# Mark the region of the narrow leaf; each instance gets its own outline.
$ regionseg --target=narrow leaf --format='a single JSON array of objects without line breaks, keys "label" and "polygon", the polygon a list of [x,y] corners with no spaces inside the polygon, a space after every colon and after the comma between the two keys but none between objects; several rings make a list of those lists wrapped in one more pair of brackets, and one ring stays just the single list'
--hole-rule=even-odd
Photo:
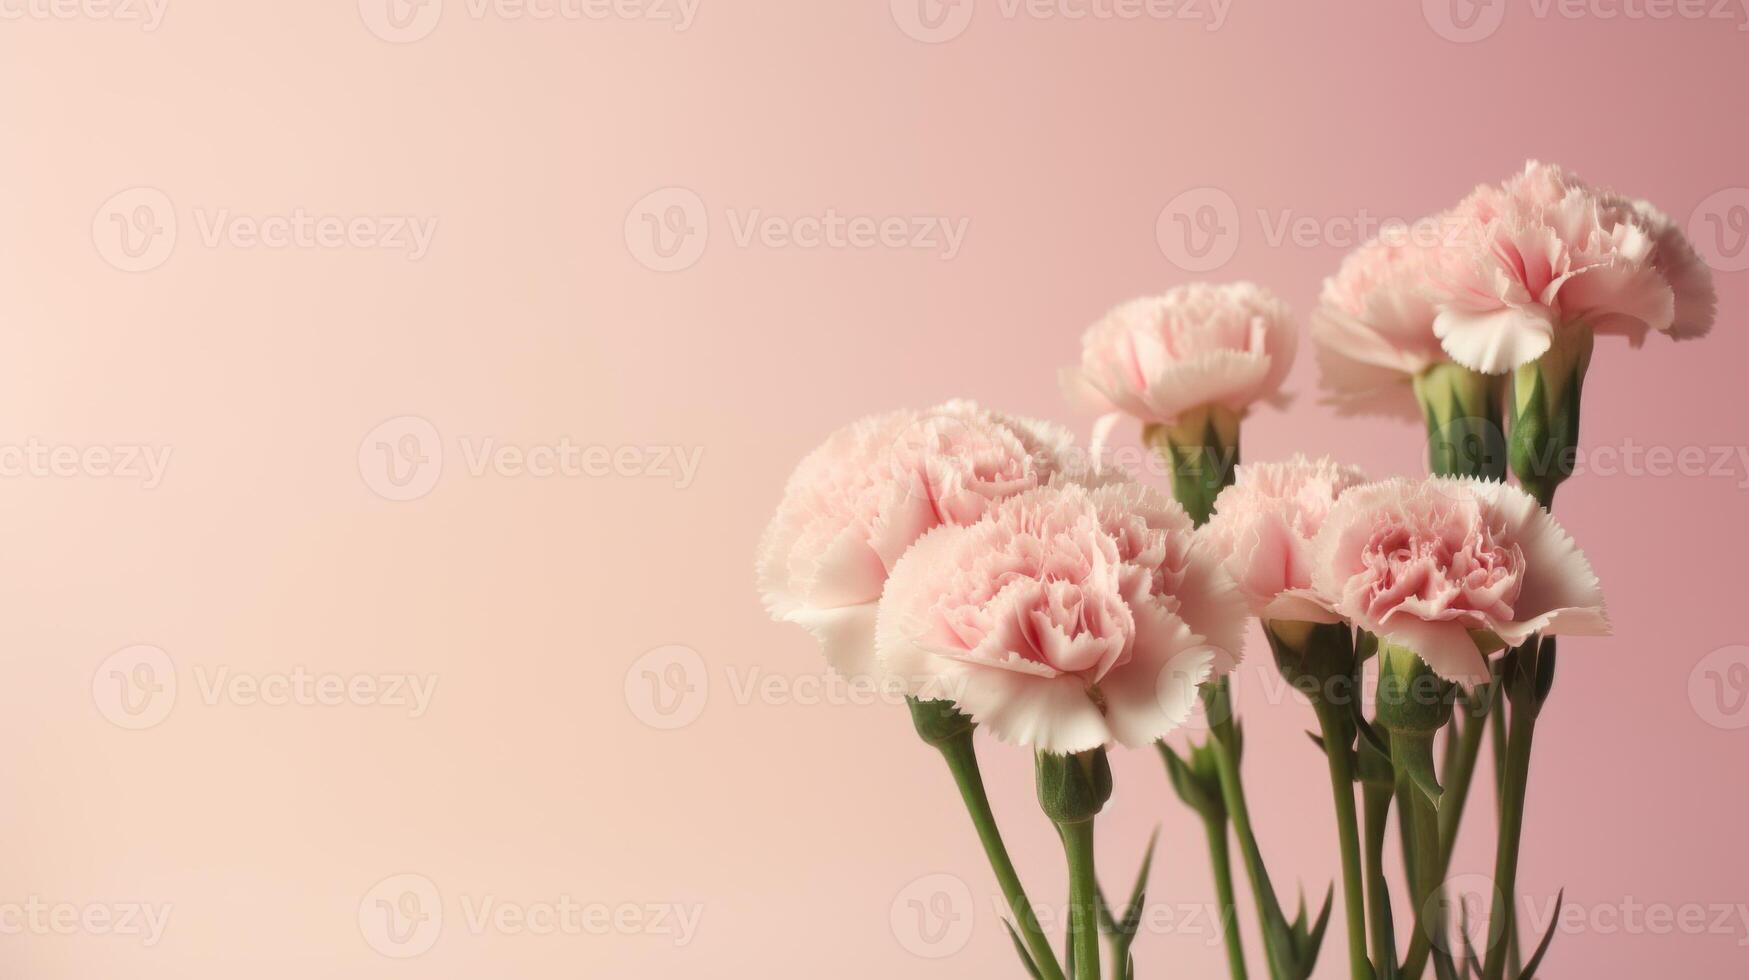
[{"label": "narrow leaf", "polygon": [[1549,926],[1533,955],[1531,959],[1526,965],[1518,980],[1533,980],[1535,973],[1550,945],[1555,932],[1564,898],[1564,888],[1558,893],[1557,900]]},{"label": "narrow leaf", "polygon": [[1021,958],[1028,973],[1034,980],[1042,980],[1041,973],[1030,955],[1012,923],[1005,916],[1002,921],[1010,936],[1017,953]]}]

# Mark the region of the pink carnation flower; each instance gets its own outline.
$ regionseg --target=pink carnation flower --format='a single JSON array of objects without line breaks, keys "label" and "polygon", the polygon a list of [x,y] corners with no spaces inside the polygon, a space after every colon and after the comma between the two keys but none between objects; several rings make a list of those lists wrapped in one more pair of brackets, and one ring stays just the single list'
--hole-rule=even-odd
[{"label": "pink carnation flower", "polygon": [[1450,221],[1442,216],[1424,219],[1408,229],[1373,240],[1347,256],[1335,274],[1324,281],[1318,305],[1311,316],[1310,334],[1316,347],[1322,382],[1339,406],[1353,410],[1413,414],[1416,410],[1409,382],[1431,366],[1449,361],[1433,328],[1437,310],[1427,287],[1443,243],[1454,235]]},{"label": "pink carnation flower", "polygon": [[1589,186],[1563,169],[1534,162],[1502,185],[1478,187],[1453,213],[1465,226],[1464,238],[1441,262],[1433,280],[1440,310],[1433,327],[1453,360],[1475,370],[1498,375],[1534,360],[1551,347],[1558,332],[1579,330],[1625,335],[1637,346],[1651,330],[1687,337],[1707,331],[1712,320],[1710,280],[1675,226],[1647,206]]},{"label": "pink carnation flower", "polygon": [[1570,537],[1530,495],[1515,487],[1489,481],[1441,478],[1412,481],[1400,478],[1346,490],[1331,510],[1312,546],[1314,586],[1338,615],[1392,643],[1417,653],[1439,676],[1471,686],[1490,680],[1479,638],[1518,646],[1535,633],[1605,635],[1609,632],[1599,580]]},{"label": "pink carnation flower", "polygon": [[1293,361],[1297,339],[1289,307],[1265,290],[1247,281],[1223,285],[1196,283],[1180,286],[1159,297],[1133,300],[1118,307],[1084,333],[1081,365],[1063,370],[1062,383],[1072,401],[1095,412],[1127,414],[1148,423],[1169,424],[1189,410],[1215,404],[1239,413],[1258,400],[1280,401],[1280,387]]},{"label": "pink carnation flower", "polygon": [[1338,498],[1346,491],[1367,481],[1356,467],[1340,465],[1327,456],[1312,462],[1297,454],[1287,462],[1240,465],[1234,483],[1219,493],[1211,519],[1199,532],[1204,544],[1222,563],[1255,615],[1265,620],[1332,623],[1341,621],[1313,588],[1312,542]]},{"label": "pink carnation flower", "polygon": [[845,674],[866,676],[873,668],[873,636],[876,608],[890,570],[921,535],[937,526],[978,522],[994,502],[1044,485],[1060,468],[1071,438],[1059,427],[997,415],[966,401],[953,401],[926,412],[902,411],[866,418],[838,431],[799,464],[757,550],[757,579],[766,607],[774,618],[801,624],[818,636],[830,666]]},{"label": "pink carnation flower", "polygon": [[876,644],[883,669],[916,697],[950,700],[1002,740],[1056,753],[1085,751],[1114,741],[1131,746],[1145,746],[1184,722],[1195,706],[1197,686],[1211,673],[1232,669],[1241,650],[1246,607],[1212,556],[1196,547],[1192,521],[1180,506],[1155,490],[1127,481],[1092,487],[1061,481],[1001,503],[978,525],[941,528],[924,537],[895,567],[880,609]]}]

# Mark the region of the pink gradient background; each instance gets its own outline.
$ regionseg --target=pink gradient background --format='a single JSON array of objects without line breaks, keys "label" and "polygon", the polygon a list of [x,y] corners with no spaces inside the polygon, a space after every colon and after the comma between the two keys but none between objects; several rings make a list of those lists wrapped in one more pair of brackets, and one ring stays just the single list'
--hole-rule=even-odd
[{"label": "pink gradient background", "polygon": [[[946,775],[892,706],[767,703],[735,692],[756,670],[804,688],[823,670],[808,637],[766,620],[752,591],[751,550],[790,466],[834,427],[862,413],[959,395],[1075,424],[1053,382],[1085,325],[1112,302],[1188,279],[1156,242],[1156,219],[1180,191],[1210,185],[1236,202],[1237,251],[1208,277],[1257,279],[1306,312],[1347,243],[1271,244],[1267,217],[1419,216],[1539,156],[1652,200],[1682,220],[1713,193],[1748,184],[1749,36],[1738,21],[1537,17],[1515,4],[1495,34],[1471,44],[1440,37],[1418,3],[1233,3],[1223,23],[1009,18],[983,0],[963,35],[936,45],[906,36],[886,2],[704,0],[689,30],[637,20],[475,19],[455,0],[429,37],[397,45],[372,34],[355,0],[267,4],[171,0],[159,29],[89,17],[0,20],[6,154],[0,155],[0,442],[171,447],[163,484],[93,476],[0,478],[6,560],[0,575],[0,902],[172,903],[161,943],[108,935],[0,934],[0,972],[9,977],[971,977],[1020,975],[990,903],[995,890]],[[1522,884],[1540,902],[1560,888],[1581,908],[1749,902],[1749,854],[1742,842],[1749,732],[1710,725],[1689,695],[1691,675],[1709,652],[1749,641],[1741,614],[1746,470],[1723,477],[1586,476],[1563,490],[1559,510],[1606,582],[1618,636],[1566,646],[1535,767]],[[1720,328],[1704,343],[1601,347],[1587,392],[1586,445],[1742,447],[1745,273],[1720,273]],[[1240,678],[1252,806],[1279,888],[1320,894],[1336,872],[1325,775],[1297,701],[1268,706],[1261,644]],[[1100,838],[1105,877],[1118,891],[1156,823],[1164,830],[1152,897],[1173,906],[1213,896],[1199,825],[1172,797],[1153,753],[1125,752]],[[1547,977],[1743,977],[1749,928],[1733,916],[1730,930],[1693,936],[1593,927],[1557,938]],[[1337,419],[1317,402],[1311,357],[1289,379],[1298,401],[1247,423],[1248,457],[1331,450],[1378,473],[1421,471],[1418,427]],[[681,446],[702,452],[697,479],[470,477],[459,441]],[[728,212],[803,213],[967,218],[960,253],[737,245]],[[203,700],[195,671],[267,676],[299,668],[334,674],[433,673],[439,686],[423,717],[381,705],[255,707]],[[207,246],[199,224],[226,207],[236,214],[417,215],[439,221],[429,251]],[[469,928],[462,900],[551,901],[698,904],[697,935],[519,935]],[[1036,901],[1061,902],[1060,852],[1032,797],[1029,758],[986,744],[986,778]],[[360,929],[359,904],[382,878],[423,874],[443,893],[444,930],[430,953],[400,961],[376,953]],[[110,653],[138,642],[174,659],[180,690],[168,718],[144,732],[115,727],[94,704],[93,679]],[[896,939],[889,907],[908,883],[937,872],[958,876],[977,898],[970,942],[947,959],[919,959]],[[428,496],[391,503],[360,475],[359,443],[382,420],[412,415],[441,432],[445,468]],[[670,185],[694,190],[708,210],[709,244],[691,268],[660,274],[640,263],[624,229],[635,202]],[[130,274],[104,261],[104,202],[136,185],[161,189],[177,209],[176,249],[159,268]],[[671,643],[696,649],[709,677],[702,714],[675,731],[644,725],[626,693],[639,656]],[[1218,938],[1193,926],[1141,938],[1142,975],[1220,976]],[[1456,871],[1485,869],[1493,835],[1472,818]],[[1344,976],[1339,910],[1317,976]]]}]

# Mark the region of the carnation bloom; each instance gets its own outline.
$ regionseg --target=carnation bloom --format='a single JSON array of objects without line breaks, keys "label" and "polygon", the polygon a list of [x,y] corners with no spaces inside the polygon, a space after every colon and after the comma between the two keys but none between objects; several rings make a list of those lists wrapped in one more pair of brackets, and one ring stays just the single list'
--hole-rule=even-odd
[{"label": "carnation bloom", "polygon": [[1347,255],[1335,275],[1325,279],[1317,306],[1311,316],[1310,333],[1316,348],[1322,381],[1338,405],[1349,409],[1413,412],[1409,382],[1432,366],[1449,361],[1433,328],[1437,310],[1427,288],[1441,243],[1453,232],[1448,219],[1437,217],[1421,220],[1408,229],[1381,236]]},{"label": "carnation bloom", "polygon": [[1600,585],[1589,564],[1565,530],[1526,492],[1500,482],[1432,477],[1418,482],[1400,478],[1349,489],[1332,508],[1312,545],[1314,587],[1337,614],[1386,641],[1418,654],[1439,676],[1471,686],[1490,680],[1482,646],[1519,645],[1536,633],[1602,635],[1609,632]]},{"label": "carnation bloom", "polygon": [[1062,383],[1072,401],[1107,415],[1106,429],[1120,412],[1150,423],[1169,425],[1191,410],[1215,405],[1240,414],[1258,400],[1281,401],[1279,389],[1293,361],[1297,338],[1288,306],[1267,291],[1249,282],[1220,285],[1196,283],[1176,287],[1162,296],[1133,300],[1118,307],[1084,333],[1081,364],[1063,371]]},{"label": "carnation bloom", "polygon": [[901,411],[866,418],[838,431],[802,461],[788,482],[783,499],[757,550],[757,579],[766,607],[774,618],[802,624],[818,637],[830,666],[857,677],[872,671],[875,611],[889,572],[920,535],[940,525],[976,523],[996,501],[1044,485],[1062,466],[1071,438],[1059,427],[998,415],[967,401],[953,401],[927,412]]},{"label": "carnation bloom", "polygon": [[1240,465],[1233,485],[1224,489],[1216,500],[1213,517],[1199,532],[1206,547],[1219,559],[1248,603],[1253,614],[1265,620],[1328,623],[1341,621],[1312,587],[1311,544],[1340,494],[1367,481],[1361,471],[1324,457],[1312,462],[1297,454],[1287,462]]},{"label": "carnation bloom", "polygon": [[1499,375],[1535,360],[1563,338],[1557,335],[1579,331],[1625,335],[1636,347],[1650,330],[1691,337],[1709,330],[1713,314],[1710,281],[1676,226],[1648,206],[1589,186],[1564,169],[1534,162],[1500,186],[1481,186],[1453,211],[1465,230],[1460,242],[1445,252],[1432,281],[1440,309],[1433,326],[1445,349],[1455,361],[1476,370]]},{"label": "carnation bloom", "polygon": [[1056,753],[1084,752],[1114,741],[1131,746],[1147,745],[1184,722],[1194,707],[1199,682],[1238,663],[1246,614],[1243,602],[1210,553],[1196,547],[1193,526],[1185,510],[1156,490],[1123,480],[1091,487],[1061,481],[996,504],[977,525],[942,527],[925,536],[895,567],[880,608],[877,643],[882,668],[916,697],[949,700],[1002,740]]}]

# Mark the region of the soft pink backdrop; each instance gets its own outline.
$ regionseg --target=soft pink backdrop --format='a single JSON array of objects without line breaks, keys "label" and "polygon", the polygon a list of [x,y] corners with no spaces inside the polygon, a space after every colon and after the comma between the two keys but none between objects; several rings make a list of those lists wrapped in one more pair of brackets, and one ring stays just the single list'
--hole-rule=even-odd
[{"label": "soft pink backdrop", "polygon": [[[0,447],[146,447],[172,456],[156,487],[85,457],[66,474],[26,462],[0,479],[6,561],[0,575],[0,969],[7,977],[969,977],[1019,975],[991,905],[992,885],[946,776],[891,705],[834,704],[807,636],[766,620],[752,591],[751,550],[790,466],[832,428],[864,412],[958,396],[1074,423],[1053,384],[1082,327],[1112,302],[1188,279],[1155,234],[1165,206],[1229,203],[1230,258],[1205,276],[1256,278],[1305,311],[1347,247],[1354,219],[1419,216],[1536,155],[1653,200],[1685,222],[1727,221],[1713,258],[1732,266],[1749,191],[1744,19],[1649,19],[1491,2],[1467,41],[1442,3],[1232,3],[1217,26],[1204,0],[1183,20],[1044,19],[993,0],[962,0],[932,36],[906,1],[702,0],[691,23],[533,17],[451,0],[392,23],[379,0],[276,3],[169,0],[160,22],[124,19],[134,8],[8,0],[0,30],[6,152],[0,155]],[[1558,508],[1606,582],[1618,636],[1568,645],[1538,749],[1522,882],[1539,903],[1562,887],[1591,923],[1557,938],[1547,977],[1742,977],[1749,962],[1749,856],[1742,844],[1749,714],[1708,703],[1705,656],[1743,643],[1744,459],[1722,476],[1589,475],[1564,489]],[[1720,272],[1720,328],[1704,343],[1601,346],[1587,393],[1586,446],[1743,447],[1746,273]],[[1266,656],[1243,673],[1249,787],[1279,888],[1320,894],[1336,872],[1324,774],[1300,703],[1268,704]],[[1164,828],[1154,898],[1192,908],[1212,896],[1199,826],[1170,795],[1153,753],[1124,753],[1099,844],[1112,891],[1125,887],[1149,829]],[[1251,419],[1246,454],[1334,451],[1377,472],[1420,471],[1418,427],[1337,419],[1317,403],[1310,356],[1293,370],[1294,408]],[[736,237],[743,216],[824,214],[965,220],[961,249],[781,247]],[[699,456],[696,476],[471,474],[467,454],[487,439],[519,446],[677,447]],[[332,677],[421,674],[438,684],[423,715],[360,694],[336,704],[267,705],[205,691],[219,671],[269,683],[298,669]],[[645,926],[542,936],[469,919],[488,899],[523,909],[564,897],[613,909],[678,905],[703,914],[689,940]],[[987,745],[986,773],[1036,900],[1061,904],[1060,853],[1032,798],[1028,758]],[[301,211],[391,233],[390,215],[437,223],[425,251],[342,243],[248,247],[248,221]],[[974,895],[964,949],[932,961],[906,947],[906,888],[945,873]],[[161,648],[178,684],[157,725],[125,730],[110,685],[136,677],[110,655],[138,643]],[[378,899],[429,880],[443,921],[423,956],[384,956]],[[1217,937],[1199,920],[1142,937],[1142,975],[1219,976]],[[93,925],[17,927],[30,900],[98,913],[138,902],[173,910],[158,943]],[[672,644],[696,650],[691,724],[654,728],[643,669],[690,662]],[[432,429],[387,429],[390,451],[444,458],[426,495],[392,502],[373,428],[408,415]],[[1609,924],[1636,905],[1725,907],[1698,935]],[[694,235],[661,273],[644,213]],[[1472,820],[1458,870],[1485,869],[1492,836]],[[1337,921],[1318,976],[1344,975]],[[1310,240],[1274,240],[1283,219],[1312,218]],[[1742,648],[1713,655],[1715,668],[1749,663]]]}]

